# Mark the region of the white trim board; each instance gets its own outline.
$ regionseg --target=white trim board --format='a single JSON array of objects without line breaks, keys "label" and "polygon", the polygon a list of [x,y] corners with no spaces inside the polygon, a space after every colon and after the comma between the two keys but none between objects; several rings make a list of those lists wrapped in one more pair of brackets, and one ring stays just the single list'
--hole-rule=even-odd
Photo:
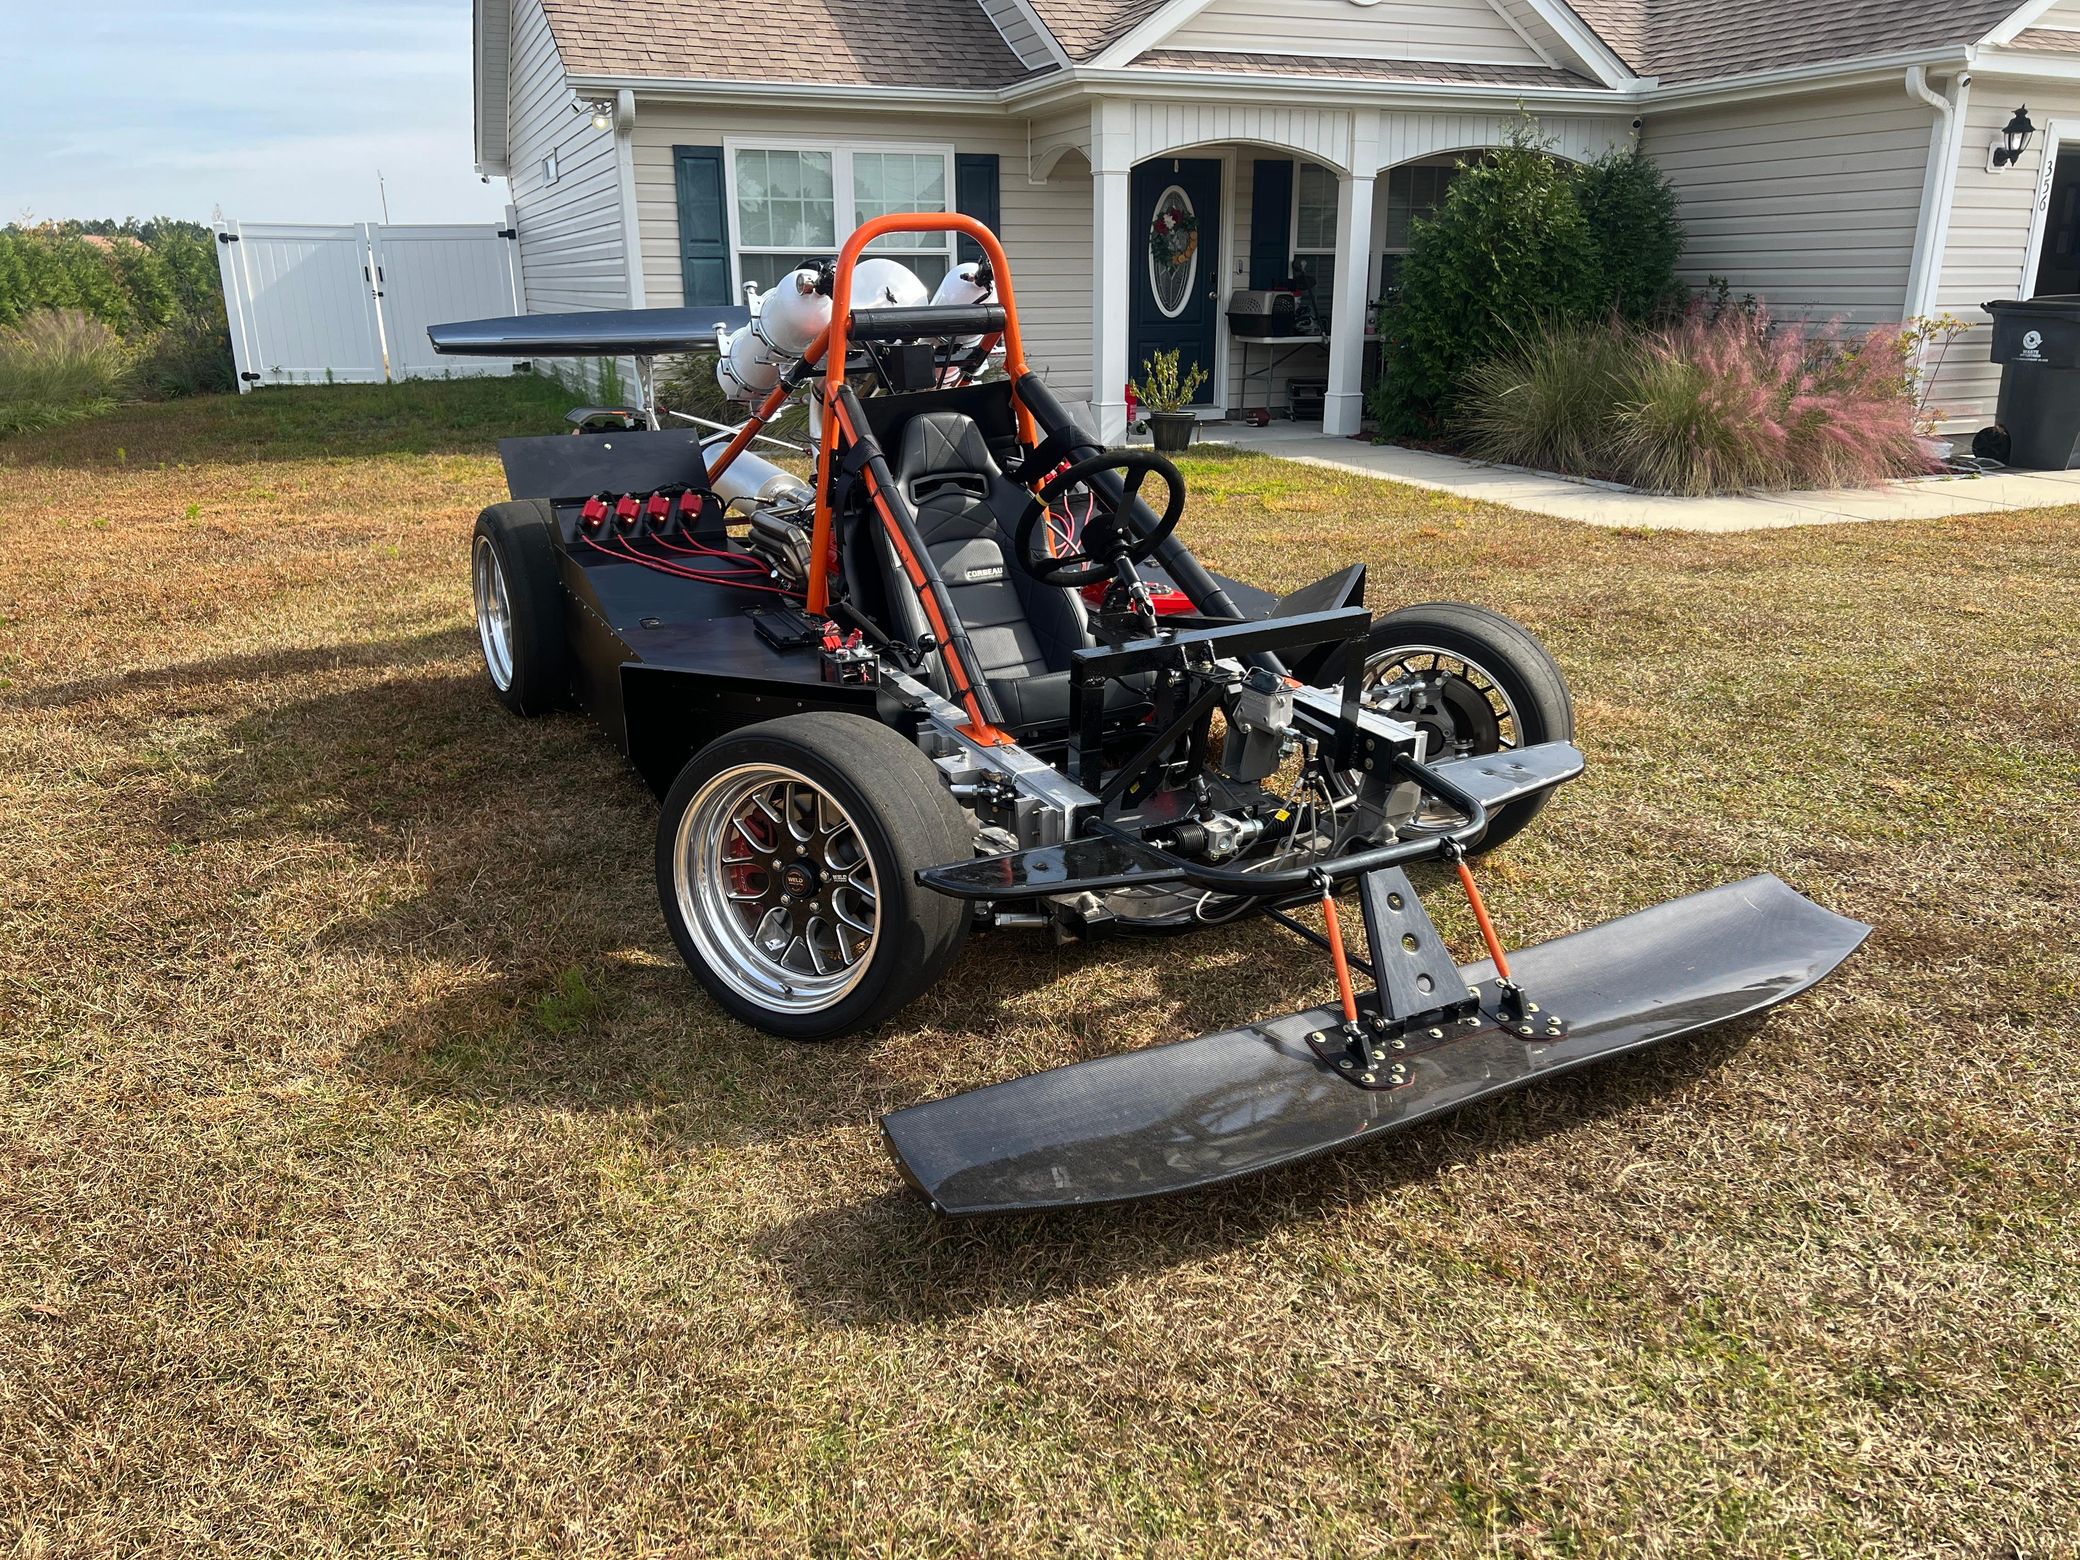
[{"label": "white trim board", "polygon": [[2019,300],[2033,295],[2048,223],[2050,197],[2055,180],[2059,155],[2064,144],[2070,142],[2080,149],[2080,119],[2052,119],[2041,131],[2040,171],[2032,202],[2030,223],[2016,295]]}]

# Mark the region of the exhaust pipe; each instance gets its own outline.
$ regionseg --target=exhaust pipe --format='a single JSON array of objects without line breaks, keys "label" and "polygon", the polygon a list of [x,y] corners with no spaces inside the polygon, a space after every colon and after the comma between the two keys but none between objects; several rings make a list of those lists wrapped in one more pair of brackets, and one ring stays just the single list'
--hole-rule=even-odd
[{"label": "exhaust pipe", "polygon": [[[747,449],[741,452],[713,482],[715,494],[726,506],[740,500],[748,507],[791,507],[812,503],[812,490],[798,478]],[[732,435],[725,433],[703,443],[702,454],[707,460],[728,443]]]}]

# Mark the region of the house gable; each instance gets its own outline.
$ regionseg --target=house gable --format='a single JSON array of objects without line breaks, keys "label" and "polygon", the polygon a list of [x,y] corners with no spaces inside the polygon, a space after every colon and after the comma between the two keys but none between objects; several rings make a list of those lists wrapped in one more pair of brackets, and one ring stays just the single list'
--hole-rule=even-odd
[{"label": "house gable", "polygon": [[2063,35],[2080,34],[2080,0],[2030,0],[2007,15],[1982,41],[1987,45],[2045,49],[2055,52],[2067,52],[2069,47]]},{"label": "house gable", "polygon": [[1358,0],[1287,0],[1273,13],[1254,0],[1214,0],[1165,38],[1165,49],[1246,53],[1295,52],[1294,45],[1304,39],[1304,52],[1315,57],[1414,59],[1497,65],[1551,65],[1551,61],[1487,0],[1384,0],[1369,5]]},{"label": "house gable", "polygon": [[[1291,0],[1273,13],[1256,0],[1170,0],[1120,32],[1091,62],[1102,67],[1155,64],[1160,57],[1202,57],[1225,54],[1241,58],[1271,56],[1384,63],[1427,62],[1463,67],[1557,71],[1613,87],[1635,80],[1624,61],[1564,6],[1553,0]],[[1060,4],[1063,0],[1034,0],[1039,4]]]}]

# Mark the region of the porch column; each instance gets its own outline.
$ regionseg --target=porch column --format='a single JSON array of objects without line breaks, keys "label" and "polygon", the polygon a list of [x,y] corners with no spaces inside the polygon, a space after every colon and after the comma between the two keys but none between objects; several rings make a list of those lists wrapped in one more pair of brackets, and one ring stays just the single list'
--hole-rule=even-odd
[{"label": "porch column", "polygon": [[1359,432],[1364,410],[1362,375],[1366,347],[1365,332],[1370,303],[1368,288],[1375,176],[1379,158],[1380,122],[1378,111],[1362,111],[1353,115],[1350,172],[1341,179],[1338,192],[1336,269],[1332,294],[1332,320],[1323,429],[1326,434],[1347,435]]},{"label": "porch column", "polygon": [[1101,440],[1110,446],[1125,443],[1127,427],[1124,387],[1129,375],[1128,277],[1131,242],[1129,233],[1130,115],[1125,101],[1100,99],[1093,107],[1091,158],[1093,191],[1092,312],[1092,408]]}]

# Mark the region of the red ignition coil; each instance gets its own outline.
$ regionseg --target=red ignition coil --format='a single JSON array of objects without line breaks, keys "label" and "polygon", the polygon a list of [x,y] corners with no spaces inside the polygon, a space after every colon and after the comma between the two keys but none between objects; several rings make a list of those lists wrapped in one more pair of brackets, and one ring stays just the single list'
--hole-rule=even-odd
[{"label": "red ignition coil", "polygon": [[615,504],[614,511],[617,529],[625,535],[632,535],[637,531],[642,509],[642,501],[632,494],[623,494]]},{"label": "red ignition coil", "polygon": [[581,532],[589,536],[598,534],[608,518],[610,511],[606,496],[602,494],[589,497],[581,508],[579,525]]},{"label": "red ignition coil", "polygon": [[644,512],[652,535],[662,535],[669,530],[672,511],[672,501],[664,491],[656,491],[650,495],[644,507]]}]

